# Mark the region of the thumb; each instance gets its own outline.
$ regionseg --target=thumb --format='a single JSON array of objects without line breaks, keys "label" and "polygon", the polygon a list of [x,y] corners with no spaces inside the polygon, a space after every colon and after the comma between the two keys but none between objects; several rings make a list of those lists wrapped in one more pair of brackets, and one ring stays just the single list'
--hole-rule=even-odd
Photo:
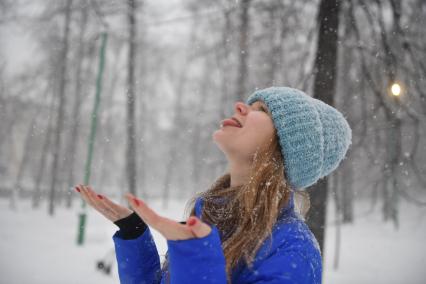
[{"label": "thumb", "polygon": [[188,218],[187,223],[188,226],[196,237],[201,238],[202,238],[210,234],[211,230],[212,230],[210,226],[203,222],[198,218],[196,216],[192,216]]}]

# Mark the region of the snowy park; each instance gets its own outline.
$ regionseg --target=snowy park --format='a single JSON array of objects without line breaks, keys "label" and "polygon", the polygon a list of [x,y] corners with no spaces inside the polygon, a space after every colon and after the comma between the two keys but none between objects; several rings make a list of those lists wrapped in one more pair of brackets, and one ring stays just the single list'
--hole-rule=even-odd
[{"label": "snowy park", "polygon": [[128,0],[122,1],[80,0],[0,0],[0,217],[0,284],[77,284],[84,283],[159,284],[247,284],[426,284],[426,28],[426,2],[422,0],[326,0],[304,1],[276,0]]},{"label": "snowy park", "polygon": [[[55,218],[46,218],[44,210],[32,211],[29,202],[24,202],[16,212],[9,211],[7,202],[2,201],[0,218],[3,229],[0,233],[0,240],[2,283],[16,284],[27,283],[39,284],[46,283],[62,283],[66,284],[87,283],[119,283],[115,255],[111,260],[112,236],[118,228],[107,221],[95,210],[88,210],[88,219],[86,243],[81,248],[76,245],[79,208],[72,210],[59,209]],[[384,224],[380,219],[377,208],[372,210],[370,202],[362,201],[358,202],[355,209],[357,220],[354,225],[341,225],[338,259],[338,267],[335,269],[336,255],[336,233],[337,229],[334,211],[331,200],[327,223],[324,270],[324,283],[339,283],[356,284],[360,283],[397,284],[403,283],[418,284],[423,283],[426,278],[425,266],[426,262],[426,248],[424,241],[426,234],[426,208],[419,209],[407,203],[401,204],[401,227],[398,231],[390,224]],[[166,216],[180,220],[186,200],[173,200],[167,210],[162,210]],[[167,248],[164,238],[154,231],[154,236],[160,255],[163,256]],[[112,261],[111,273],[107,274],[96,265],[100,260]],[[152,201],[153,207],[160,209],[162,206],[160,202]]]}]

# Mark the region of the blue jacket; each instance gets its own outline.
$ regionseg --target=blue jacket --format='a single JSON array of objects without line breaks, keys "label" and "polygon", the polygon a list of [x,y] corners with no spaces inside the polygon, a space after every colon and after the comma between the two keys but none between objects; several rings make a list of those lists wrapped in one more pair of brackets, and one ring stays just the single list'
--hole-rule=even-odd
[{"label": "blue jacket", "polygon": [[[317,241],[305,223],[294,210],[293,193],[288,204],[281,213],[272,231],[272,236],[266,239],[256,254],[255,259],[251,268],[241,264],[232,270],[232,283],[279,284],[316,284],[321,283],[322,269],[322,261],[319,247]],[[221,245],[221,234],[213,224],[211,233],[207,237],[184,240],[167,240],[169,262],[170,284],[212,283],[223,284],[227,283],[224,254]],[[161,273],[159,256],[149,226],[139,238],[128,240],[122,240],[118,230],[113,236],[118,266],[119,279],[122,284],[143,284],[164,283],[165,277]],[[195,206],[195,214],[201,219],[202,199],[197,199]]]}]

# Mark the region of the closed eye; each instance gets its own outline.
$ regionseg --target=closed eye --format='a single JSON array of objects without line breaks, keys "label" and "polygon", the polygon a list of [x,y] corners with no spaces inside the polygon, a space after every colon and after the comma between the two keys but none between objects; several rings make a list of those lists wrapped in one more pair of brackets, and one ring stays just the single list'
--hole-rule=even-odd
[{"label": "closed eye", "polygon": [[268,112],[265,107],[261,106],[258,108],[264,112],[268,113]]}]

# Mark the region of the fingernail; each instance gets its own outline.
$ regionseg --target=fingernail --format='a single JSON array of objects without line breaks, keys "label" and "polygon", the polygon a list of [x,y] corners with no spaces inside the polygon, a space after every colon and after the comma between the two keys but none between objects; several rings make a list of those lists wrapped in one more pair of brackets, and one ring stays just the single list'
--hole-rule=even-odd
[{"label": "fingernail", "polygon": [[191,226],[195,225],[196,221],[196,219],[195,218],[191,218],[188,222],[188,225]]},{"label": "fingernail", "polygon": [[97,194],[97,196],[99,199],[103,199],[103,196],[99,194]]},{"label": "fingernail", "polygon": [[81,192],[79,188],[77,187],[75,187],[75,189],[76,191]]},{"label": "fingernail", "polygon": [[133,198],[133,200],[137,207],[138,206],[140,205],[139,201],[135,198]]}]

